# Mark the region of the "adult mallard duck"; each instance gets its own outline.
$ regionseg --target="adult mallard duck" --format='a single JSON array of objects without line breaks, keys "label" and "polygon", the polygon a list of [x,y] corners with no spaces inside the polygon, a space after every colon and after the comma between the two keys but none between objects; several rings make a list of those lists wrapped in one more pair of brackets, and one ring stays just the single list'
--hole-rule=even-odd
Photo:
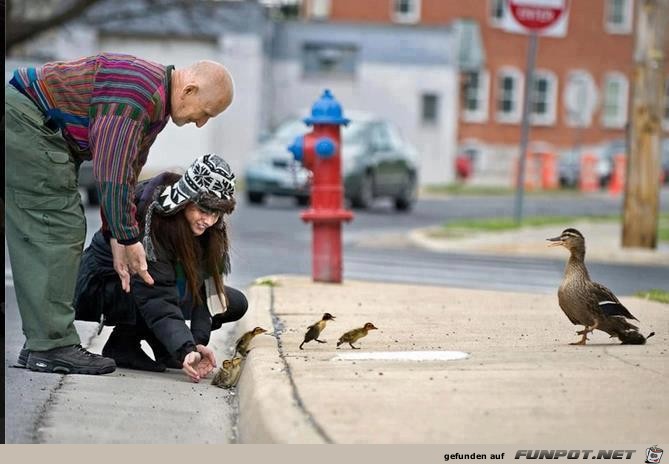
[{"label": "adult mallard duck", "polygon": [[320,343],[325,343],[327,342],[318,339],[321,333],[324,329],[328,320],[333,320],[336,318],[329,313],[326,312],[319,321],[309,326],[304,338],[304,341],[300,344],[299,349],[302,350],[304,344],[310,342],[308,341],[314,340]]},{"label": "adult mallard duck", "polygon": [[546,239],[552,243],[548,246],[563,246],[570,251],[570,256],[567,262],[563,280],[558,290],[558,299],[560,307],[574,325],[585,325],[584,329],[576,332],[583,337],[571,345],[586,345],[587,335],[596,329],[606,332],[612,337],[617,337],[624,344],[644,344],[647,338],[653,336],[654,332],[645,337],[639,333],[638,328],[627,320],[637,320],[630,312],[607,287],[591,280],[584,262],[585,254],[585,238],[577,229],[567,228],[557,237]]},{"label": "adult mallard duck", "polygon": [[377,329],[372,322],[367,322],[363,327],[354,329],[347,332],[342,335],[339,339],[336,346],[338,347],[344,343],[348,343],[352,349],[360,349],[353,345],[354,342],[367,335],[369,330],[375,330]]}]

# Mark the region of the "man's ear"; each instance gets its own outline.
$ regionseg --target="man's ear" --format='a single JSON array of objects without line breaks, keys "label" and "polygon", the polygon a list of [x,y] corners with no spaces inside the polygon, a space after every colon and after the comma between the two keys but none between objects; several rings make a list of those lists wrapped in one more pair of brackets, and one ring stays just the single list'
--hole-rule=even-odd
[{"label": "man's ear", "polygon": [[185,85],[182,91],[183,95],[192,95],[196,94],[198,90],[198,86],[194,83],[190,83],[190,84]]}]

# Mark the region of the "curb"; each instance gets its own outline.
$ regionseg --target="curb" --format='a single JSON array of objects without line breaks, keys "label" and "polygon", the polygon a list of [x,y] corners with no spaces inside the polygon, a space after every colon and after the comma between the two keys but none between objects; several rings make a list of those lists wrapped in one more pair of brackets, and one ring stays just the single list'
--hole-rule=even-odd
[{"label": "curb", "polygon": [[[252,349],[245,360],[241,376],[237,386],[237,392],[239,404],[238,442],[245,444],[293,443],[320,444],[327,442],[310,421],[309,417],[300,406],[284,361],[281,357],[278,338],[266,336],[257,336],[252,343]],[[272,316],[273,290],[271,286],[254,285],[248,288],[249,311],[239,322],[232,342],[236,341],[241,335],[257,326],[265,328],[271,333],[277,333],[280,337],[280,328],[275,325]]]}]

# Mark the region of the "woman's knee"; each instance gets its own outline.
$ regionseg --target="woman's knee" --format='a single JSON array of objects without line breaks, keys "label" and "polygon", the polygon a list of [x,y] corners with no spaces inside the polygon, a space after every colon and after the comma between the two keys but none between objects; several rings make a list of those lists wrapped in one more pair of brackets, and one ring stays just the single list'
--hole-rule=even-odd
[{"label": "woman's knee", "polygon": [[228,304],[228,308],[226,312],[230,312],[228,321],[235,321],[241,319],[247,311],[248,307],[248,303],[247,299],[244,294],[240,291],[234,288],[225,286],[225,290]]}]

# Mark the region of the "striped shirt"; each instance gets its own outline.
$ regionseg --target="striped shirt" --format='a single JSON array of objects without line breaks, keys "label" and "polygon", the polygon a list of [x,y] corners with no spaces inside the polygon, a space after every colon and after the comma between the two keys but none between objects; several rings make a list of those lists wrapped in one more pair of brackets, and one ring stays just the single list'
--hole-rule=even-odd
[{"label": "striped shirt", "polygon": [[59,127],[73,154],[80,159],[92,159],[100,199],[103,228],[122,244],[130,244],[139,241],[140,233],[135,216],[135,207],[132,200],[134,188],[139,174],[146,161],[150,147],[169,120],[169,84],[172,67],[121,54],[104,53],[71,61],[48,63],[38,68],[19,68],[14,73],[12,83],[35,103],[47,117],[49,122]]}]

